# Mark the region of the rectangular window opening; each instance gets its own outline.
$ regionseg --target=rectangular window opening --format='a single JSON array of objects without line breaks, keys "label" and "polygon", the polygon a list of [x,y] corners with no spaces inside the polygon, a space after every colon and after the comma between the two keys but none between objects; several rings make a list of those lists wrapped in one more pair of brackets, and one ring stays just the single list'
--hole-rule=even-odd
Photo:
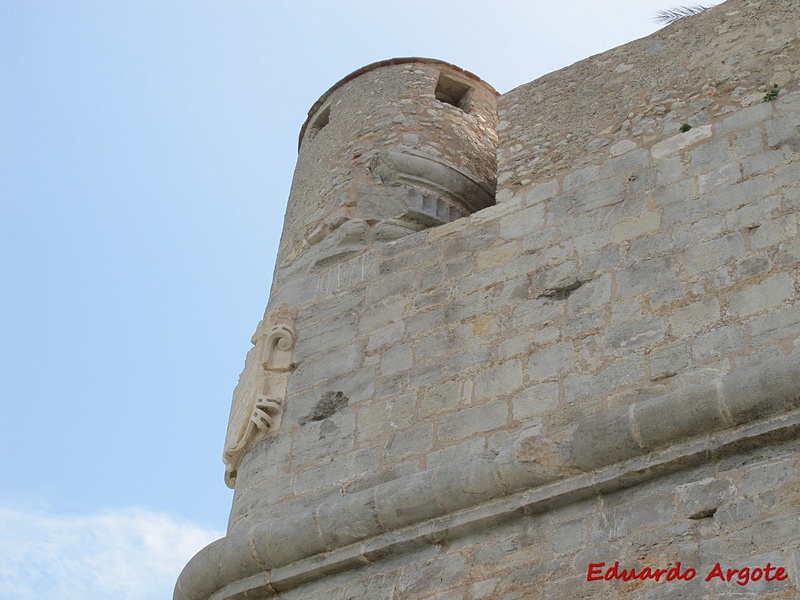
[{"label": "rectangular window opening", "polygon": [[313,129],[317,131],[321,130],[323,128],[328,124],[330,115],[330,106],[328,106],[318,114],[312,125]]},{"label": "rectangular window opening", "polygon": [[441,73],[435,91],[435,95],[436,99],[442,102],[464,109],[462,102],[470,90],[470,86],[462,82],[458,81]]}]

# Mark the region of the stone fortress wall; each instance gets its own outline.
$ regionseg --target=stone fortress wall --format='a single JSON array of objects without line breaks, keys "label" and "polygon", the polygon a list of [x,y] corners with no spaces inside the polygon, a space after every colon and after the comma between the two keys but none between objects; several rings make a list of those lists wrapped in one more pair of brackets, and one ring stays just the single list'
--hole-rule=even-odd
[{"label": "stone fortress wall", "polygon": [[[192,558],[176,584],[175,600],[270,598],[305,600],[457,600],[537,598],[797,598],[800,594],[800,260],[800,5],[791,0],[731,0],[644,38],[563,69],[501,96],[476,76],[436,60],[404,58],[368,66],[340,82],[313,107],[301,134],[300,153],[269,303],[234,396],[226,444],[227,479],[236,488],[227,535]],[[588,580],[591,564],[603,572],[618,560],[620,569],[694,569],[691,580]],[[718,562],[721,569],[773,566],[771,582],[761,571],[757,580],[705,578]]]}]

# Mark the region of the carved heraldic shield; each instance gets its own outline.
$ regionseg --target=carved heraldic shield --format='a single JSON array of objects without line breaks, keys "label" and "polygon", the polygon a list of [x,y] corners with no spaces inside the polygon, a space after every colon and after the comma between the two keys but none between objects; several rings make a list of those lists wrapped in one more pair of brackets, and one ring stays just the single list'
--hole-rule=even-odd
[{"label": "carved heraldic shield", "polygon": [[269,312],[259,324],[251,340],[254,346],[247,355],[244,369],[234,392],[223,458],[226,465],[225,482],[231,489],[235,486],[238,467],[245,452],[254,443],[280,427],[290,374],[294,367],[293,358],[296,340],[294,325],[297,312],[285,304],[280,304]]}]

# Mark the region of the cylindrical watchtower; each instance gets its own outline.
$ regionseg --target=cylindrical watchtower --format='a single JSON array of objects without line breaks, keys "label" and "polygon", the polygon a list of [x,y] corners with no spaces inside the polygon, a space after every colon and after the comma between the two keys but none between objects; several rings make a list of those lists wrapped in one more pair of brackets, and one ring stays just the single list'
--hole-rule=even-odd
[{"label": "cylindrical watchtower", "polygon": [[435,59],[402,58],[378,62],[357,70],[333,86],[312,107],[300,133],[298,161],[290,195],[276,268],[275,290],[288,274],[318,270],[364,250],[372,243],[393,240],[423,228],[447,222],[493,204],[496,181],[496,91],[472,73]]}]

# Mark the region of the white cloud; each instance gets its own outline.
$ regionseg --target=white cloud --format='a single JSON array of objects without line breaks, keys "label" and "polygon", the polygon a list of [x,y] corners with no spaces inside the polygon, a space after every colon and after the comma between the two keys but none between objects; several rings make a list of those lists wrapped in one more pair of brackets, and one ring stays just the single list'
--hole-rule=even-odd
[{"label": "white cloud", "polygon": [[85,516],[61,516],[0,507],[0,600],[105,600],[109,598],[120,600],[160,600],[171,598],[175,580],[186,562],[200,549],[225,533],[205,529],[173,516],[136,509],[128,509]]}]

